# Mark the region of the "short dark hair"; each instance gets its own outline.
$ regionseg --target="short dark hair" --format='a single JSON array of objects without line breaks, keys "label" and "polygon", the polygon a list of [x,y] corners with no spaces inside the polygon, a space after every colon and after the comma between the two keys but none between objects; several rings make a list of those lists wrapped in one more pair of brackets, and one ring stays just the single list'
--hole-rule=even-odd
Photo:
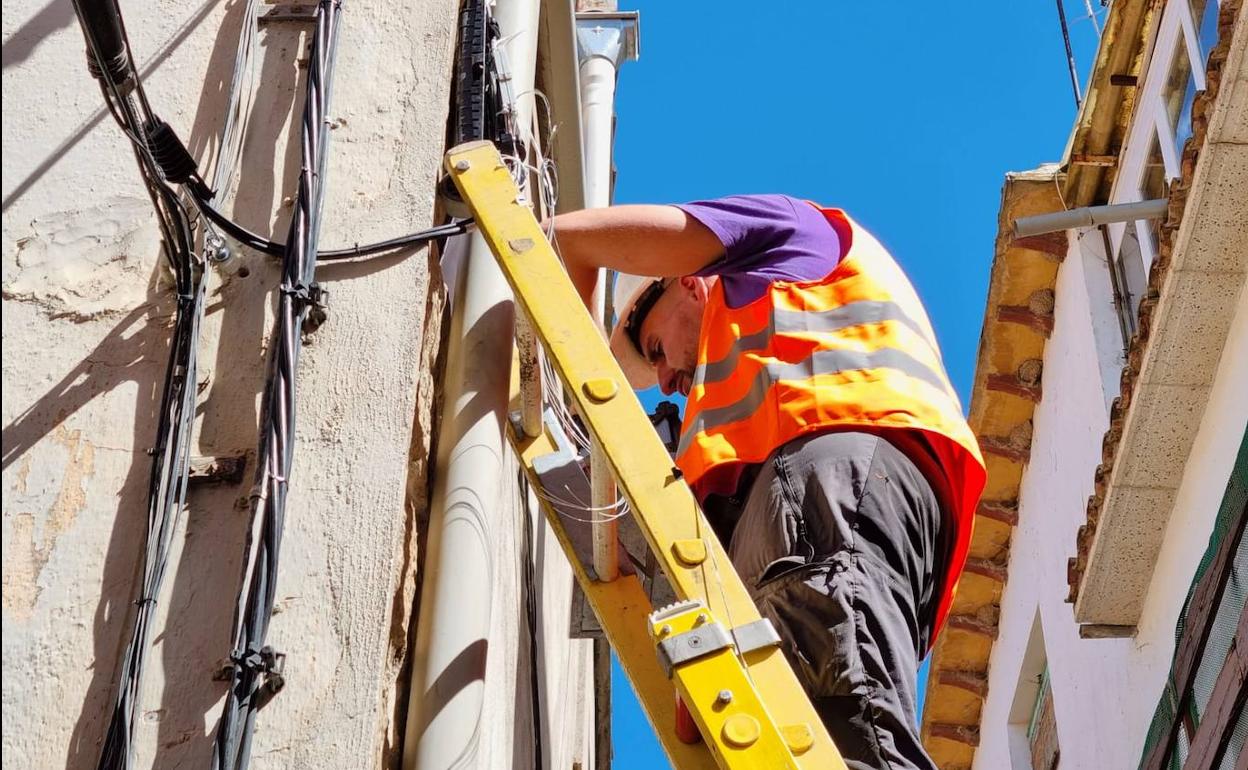
[{"label": "short dark hair", "polygon": [[624,324],[624,331],[636,349],[644,359],[648,360],[648,356],[642,348],[640,337],[640,328],[645,319],[664,292],[668,284],[667,280],[655,279],[639,296]]}]

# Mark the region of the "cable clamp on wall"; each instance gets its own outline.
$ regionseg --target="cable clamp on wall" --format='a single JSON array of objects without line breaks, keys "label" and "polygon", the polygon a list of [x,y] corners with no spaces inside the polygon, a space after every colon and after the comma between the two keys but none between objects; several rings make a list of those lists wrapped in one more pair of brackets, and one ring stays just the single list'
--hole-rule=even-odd
[{"label": "cable clamp on wall", "polygon": [[240,668],[256,674],[262,674],[264,678],[264,688],[270,695],[274,695],[284,687],[284,666],[286,657],[285,653],[275,651],[272,646],[266,645],[258,649],[250,645],[245,651],[235,650],[231,652],[230,658],[233,663]]},{"label": "cable clamp on wall", "polygon": [[316,281],[309,284],[300,284],[293,286],[284,283],[281,288],[281,294],[292,297],[296,314],[302,314],[306,308],[307,312],[303,319],[301,329],[304,334],[312,334],[327,320],[329,292]]}]

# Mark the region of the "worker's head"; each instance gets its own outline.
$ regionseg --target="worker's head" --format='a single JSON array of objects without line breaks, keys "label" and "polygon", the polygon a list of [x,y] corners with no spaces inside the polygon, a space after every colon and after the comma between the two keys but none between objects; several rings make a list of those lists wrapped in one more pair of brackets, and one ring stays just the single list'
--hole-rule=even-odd
[{"label": "worker's head", "polygon": [[658,384],[664,394],[688,394],[696,367],[702,315],[713,278],[690,276],[660,279],[639,277],[622,274],[616,278],[615,305],[619,321],[612,333],[611,347],[631,385],[638,390]]}]

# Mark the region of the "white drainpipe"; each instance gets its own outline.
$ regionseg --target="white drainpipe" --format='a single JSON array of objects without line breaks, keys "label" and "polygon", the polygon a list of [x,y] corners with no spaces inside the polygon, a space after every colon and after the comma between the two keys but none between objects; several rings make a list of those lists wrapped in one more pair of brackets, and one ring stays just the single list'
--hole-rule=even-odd
[{"label": "white drainpipe", "polygon": [[[436,770],[480,767],[483,705],[494,586],[497,578],[494,557],[499,528],[515,527],[514,519],[500,517],[504,473],[505,435],[515,316],[513,298],[490,250],[478,234],[463,237],[468,247],[448,248],[448,260],[456,250],[468,252],[456,271],[447,361],[443,384],[444,402],[431,513],[411,683],[403,769]],[[531,124],[532,97],[523,93],[533,88],[539,9],[538,0],[499,0],[493,16],[499,24],[512,77],[512,93],[518,95],[516,125],[526,128]]]},{"label": "white drainpipe", "polygon": [[[617,12],[585,11],[577,14],[577,36],[580,74],[583,138],[585,149],[585,204],[587,208],[607,206],[611,204],[612,150],[615,88],[618,66],[625,61],[637,59],[639,54],[639,12]],[[605,300],[604,282],[600,274],[594,297],[594,316],[603,324]]]},{"label": "white drainpipe", "polygon": [[[618,66],[624,61],[638,58],[638,12],[586,11],[577,14],[577,36],[580,74],[583,138],[585,149],[585,204],[587,208],[608,206],[611,202],[612,151],[615,86]],[[594,571],[598,580],[610,581],[619,576],[618,543],[618,522],[612,517],[613,511],[602,510],[616,501],[616,491],[606,460],[595,441],[591,454],[591,496],[595,519],[601,520],[593,527],[593,549]],[[604,271],[600,270],[593,295],[592,314],[604,330],[611,320],[606,317]]]}]

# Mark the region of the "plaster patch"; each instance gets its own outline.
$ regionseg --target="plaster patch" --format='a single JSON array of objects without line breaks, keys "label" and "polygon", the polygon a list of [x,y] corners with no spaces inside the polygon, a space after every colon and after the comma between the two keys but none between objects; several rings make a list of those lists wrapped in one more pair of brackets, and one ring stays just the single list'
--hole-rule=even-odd
[{"label": "plaster patch", "polygon": [[112,196],[95,206],[52,213],[32,220],[27,231],[6,245],[6,264],[3,299],[33,303],[50,316],[81,322],[129,310],[143,301],[147,294],[151,263],[160,248],[158,230],[149,200],[132,196]]},{"label": "plaster patch", "polygon": [[23,495],[27,493],[28,485],[28,480],[31,469],[31,457],[28,455],[24,457],[16,475],[15,491]]},{"label": "plaster patch", "polygon": [[53,433],[53,439],[68,451],[61,486],[39,533],[35,516],[29,511],[18,512],[12,520],[12,543],[7,555],[2,581],[3,608],[9,618],[22,622],[31,617],[41,590],[38,581],[52,554],[60,536],[72,526],[87,503],[84,481],[94,474],[94,446],[82,438],[81,431],[68,432],[62,425]]}]

